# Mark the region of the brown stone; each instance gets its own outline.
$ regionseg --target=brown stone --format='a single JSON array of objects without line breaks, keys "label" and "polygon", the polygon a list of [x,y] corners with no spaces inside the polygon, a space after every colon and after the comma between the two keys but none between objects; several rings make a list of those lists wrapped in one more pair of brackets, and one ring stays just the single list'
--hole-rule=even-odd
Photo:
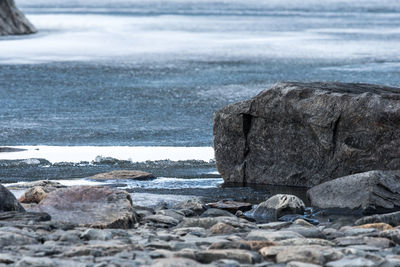
[{"label": "brown stone", "polygon": [[390,225],[385,223],[369,223],[371,224],[366,224],[353,227],[355,228],[359,228],[368,229],[373,228],[382,231],[395,229]]},{"label": "brown stone", "polygon": [[44,199],[47,195],[48,194],[44,191],[43,187],[38,186],[27,190],[18,200],[21,203],[38,203]]},{"label": "brown stone", "polygon": [[125,191],[103,186],[74,186],[54,191],[48,194],[46,198],[35,208],[37,211],[49,213],[53,220],[61,221],[89,227],[102,228],[131,228],[137,221],[137,216],[133,209],[130,195]]},{"label": "brown stone", "polygon": [[119,180],[123,179],[130,180],[144,180],[153,179],[156,177],[151,174],[146,172],[135,170],[115,170],[117,171],[105,172],[107,173],[102,173],[89,177],[89,179],[98,180]]}]

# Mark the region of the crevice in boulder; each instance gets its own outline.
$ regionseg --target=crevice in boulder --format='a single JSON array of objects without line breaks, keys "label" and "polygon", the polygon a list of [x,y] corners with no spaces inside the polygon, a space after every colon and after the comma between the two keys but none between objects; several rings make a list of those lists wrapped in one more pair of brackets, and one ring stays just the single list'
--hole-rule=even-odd
[{"label": "crevice in boulder", "polygon": [[339,114],[339,115],[335,121],[332,124],[332,156],[334,155],[336,151],[338,130],[338,125],[341,119],[341,114]]},{"label": "crevice in boulder", "polygon": [[253,116],[249,114],[242,114],[243,130],[243,134],[245,142],[245,144],[243,154],[243,186],[246,186],[247,182],[246,173],[246,159],[250,151],[248,136],[251,129],[252,124]]}]

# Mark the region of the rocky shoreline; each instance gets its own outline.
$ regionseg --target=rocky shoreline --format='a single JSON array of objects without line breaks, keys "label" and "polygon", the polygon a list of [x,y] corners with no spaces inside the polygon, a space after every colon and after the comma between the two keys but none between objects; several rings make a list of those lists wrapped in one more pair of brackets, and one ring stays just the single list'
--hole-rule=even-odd
[{"label": "rocky shoreline", "polygon": [[[375,218],[372,223],[368,217],[363,218],[352,224],[347,225],[335,220],[322,222],[309,219],[303,202],[295,196],[287,195],[275,195],[250,211],[244,202],[223,201],[207,205],[197,198],[182,202],[170,207],[163,205],[153,208],[136,206],[130,202],[122,202],[127,196],[116,198],[112,194],[125,194],[116,188],[93,186],[66,187],[58,186],[56,182],[35,182],[41,184],[43,191],[49,192],[38,204],[22,204],[27,211],[21,211],[20,205],[4,186],[0,200],[8,205],[0,205],[0,265],[23,266],[311,266],[400,266],[400,230],[397,226],[397,221]],[[114,209],[119,210],[122,217],[130,213],[130,224],[96,224],[72,223],[80,217],[106,222],[119,216]],[[256,222],[253,218],[244,216],[250,212],[271,222]],[[47,209],[48,213],[38,209],[39,205],[56,210]],[[62,195],[57,204],[51,201],[56,196]],[[67,196],[66,191],[75,193],[73,198]],[[92,192],[96,193],[96,202],[93,198]],[[97,214],[107,214],[100,218]],[[392,218],[400,218],[396,213]],[[74,208],[68,208],[69,202]],[[62,213],[63,217],[54,215]]]}]

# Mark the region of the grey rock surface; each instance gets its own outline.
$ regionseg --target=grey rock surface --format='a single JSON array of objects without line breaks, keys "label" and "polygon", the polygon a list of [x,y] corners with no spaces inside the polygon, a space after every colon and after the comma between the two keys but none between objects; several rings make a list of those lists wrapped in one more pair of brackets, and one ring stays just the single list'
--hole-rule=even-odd
[{"label": "grey rock surface", "polygon": [[213,129],[215,154],[217,167],[226,183],[251,184],[269,184],[311,187],[336,178],[356,173],[372,170],[391,170],[400,169],[400,151],[398,147],[400,143],[400,89],[368,84],[334,83],[302,83],[289,82],[278,84],[248,100],[226,106],[214,114],[214,125]]},{"label": "grey rock surface", "polygon": [[254,209],[253,217],[260,221],[267,221],[265,222],[276,221],[280,217],[289,214],[302,214],[304,211],[305,205],[303,201],[296,196],[292,195],[282,194],[278,194],[271,197],[267,200],[259,204],[255,210]]},{"label": "grey rock surface", "polygon": [[13,211],[23,212],[25,211],[24,209],[19,203],[15,197],[7,188],[0,184],[0,212],[4,212]]},{"label": "grey rock surface", "polygon": [[97,228],[131,228],[137,221],[137,216],[133,208],[130,196],[126,191],[102,186],[71,186],[71,187],[60,189],[49,193],[45,199],[41,201],[39,205],[32,209],[34,211],[46,212],[51,216],[53,220],[72,223],[79,225]]},{"label": "grey rock surface", "polygon": [[307,194],[313,206],[319,207],[324,209],[329,208],[361,209],[366,213],[372,213],[397,210],[400,210],[400,171],[368,171],[370,172],[359,173],[335,179],[316,186],[308,190]]},{"label": "grey rock surface", "polygon": [[37,31],[34,26],[30,23],[23,13],[16,7],[14,0],[2,0],[0,3],[0,35],[8,35],[29,34],[34,33]]},{"label": "grey rock surface", "polygon": [[377,214],[363,217],[359,219],[355,222],[355,225],[361,225],[375,223],[385,223],[393,226],[397,226],[400,225],[400,211],[396,212],[395,212],[383,214]]}]

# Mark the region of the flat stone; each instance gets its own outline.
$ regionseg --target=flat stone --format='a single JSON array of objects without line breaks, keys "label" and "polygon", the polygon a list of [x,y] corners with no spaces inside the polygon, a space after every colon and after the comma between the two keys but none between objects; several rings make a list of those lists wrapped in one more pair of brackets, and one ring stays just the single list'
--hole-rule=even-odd
[{"label": "flat stone", "polygon": [[146,180],[155,179],[156,177],[149,173],[141,171],[135,170],[118,170],[114,171],[97,174],[87,178],[94,180],[142,180]]},{"label": "flat stone", "polygon": [[291,261],[286,264],[286,267],[318,267],[322,265],[313,264],[311,263],[307,263],[296,261]]},{"label": "flat stone", "polygon": [[262,240],[242,240],[240,241],[230,241],[216,242],[211,244],[209,248],[210,249],[241,249],[258,251],[262,248],[270,246],[274,246],[277,244],[274,242]]},{"label": "flat stone", "polygon": [[7,246],[21,246],[31,244],[38,244],[39,242],[38,240],[32,237],[26,235],[22,232],[18,233],[16,232],[0,231],[0,247],[3,248]]},{"label": "flat stone", "polygon": [[83,226],[98,228],[131,228],[137,221],[137,217],[133,209],[130,195],[125,191],[103,186],[73,186],[61,189],[51,192],[47,196],[34,210],[49,213],[54,220],[71,223]]},{"label": "flat stone", "polygon": [[259,94],[252,99],[229,105],[215,113],[213,130],[215,155],[217,168],[226,183],[249,184],[268,184],[311,187],[339,177],[372,170],[393,170],[400,169],[400,123],[400,113],[399,88],[357,83],[317,82],[308,83],[286,82],[277,84]]},{"label": "flat stone", "polygon": [[102,240],[104,241],[112,239],[112,234],[109,232],[104,230],[94,229],[86,229],[80,236],[80,238],[84,240]]},{"label": "flat stone", "polygon": [[161,215],[168,216],[173,218],[179,222],[181,222],[185,216],[184,213],[177,210],[169,209],[165,209],[167,210],[160,210],[156,212],[156,215]]},{"label": "flat stone", "polygon": [[209,235],[228,235],[237,232],[237,229],[225,223],[220,222],[215,224],[208,230]]},{"label": "flat stone", "polygon": [[191,234],[197,236],[205,236],[206,234],[206,230],[202,227],[178,227],[180,228],[176,228],[170,233],[180,236],[184,236],[188,234]]},{"label": "flat stone", "polygon": [[208,203],[207,206],[214,208],[225,210],[230,212],[233,214],[235,214],[238,210],[243,211],[247,211],[252,209],[252,204],[250,203],[244,202],[240,202],[229,200],[220,200],[220,201],[213,203]]},{"label": "flat stone", "polygon": [[364,235],[368,235],[379,232],[376,229],[372,228],[349,228],[345,230],[340,230],[343,232],[344,236],[353,236]]},{"label": "flat stone", "polygon": [[289,246],[285,249],[278,252],[276,256],[276,261],[279,263],[294,261],[298,261],[315,264],[322,265],[327,262],[339,259],[343,257],[343,254],[339,251],[333,248],[315,245],[309,246]]},{"label": "flat stone", "polygon": [[389,230],[393,230],[393,227],[391,225],[384,223],[369,223],[371,224],[366,224],[355,226],[355,228],[368,229],[372,229],[370,228],[376,229],[382,231]]},{"label": "flat stone", "polygon": [[258,228],[262,229],[271,230],[279,230],[288,226],[292,223],[289,222],[269,222],[271,223],[257,224]]},{"label": "flat stone", "polygon": [[342,237],[334,239],[333,241],[337,246],[341,246],[362,245],[369,245],[382,248],[387,248],[393,246],[394,244],[392,241],[386,238],[378,237],[358,236],[352,236],[348,237]]},{"label": "flat stone", "polygon": [[281,240],[276,242],[277,245],[284,246],[304,246],[313,245],[328,246],[332,246],[336,245],[332,242],[324,239],[316,238],[291,238],[289,239]]},{"label": "flat stone", "polygon": [[50,215],[46,213],[27,212],[23,212],[11,211],[9,212],[1,212],[0,215],[0,221],[6,221],[23,223],[27,223],[31,221],[34,222],[50,221],[51,219]]},{"label": "flat stone", "polygon": [[357,257],[359,258],[354,258],[344,257],[344,258],[334,261],[328,262],[326,265],[326,266],[331,267],[360,267],[377,266],[373,261],[363,258]]},{"label": "flat stone", "polygon": [[295,232],[307,238],[327,238],[319,228],[312,225],[308,226],[305,226],[293,224],[292,225],[288,227],[281,231],[290,231]]},{"label": "flat stone", "polygon": [[214,225],[221,222],[221,223],[225,223],[234,227],[236,227],[240,225],[240,224],[237,218],[220,216],[221,217],[216,217],[196,218],[188,218],[184,219],[184,221],[178,225],[179,228],[186,227],[199,227],[207,229],[211,228]]},{"label": "flat stone", "polygon": [[249,240],[258,240],[277,241],[295,238],[304,238],[302,235],[295,232],[289,231],[282,231],[284,230],[278,231],[258,230],[253,230],[248,234],[246,238]]},{"label": "flat stone", "polygon": [[179,258],[175,257],[173,258],[159,259],[155,261],[154,262],[151,266],[156,267],[190,267],[205,266],[193,260],[186,258]]},{"label": "flat stone", "polygon": [[160,215],[149,215],[142,219],[142,222],[147,222],[151,221],[152,222],[164,224],[167,226],[174,226],[178,225],[179,221],[173,217],[162,215],[158,214]]},{"label": "flat stone", "polygon": [[211,208],[202,213],[200,217],[218,217],[222,216],[229,217],[236,217],[230,212],[222,209],[216,208]]},{"label": "flat stone", "polygon": [[252,251],[236,249],[212,249],[208,250],[204,250],[195,252],[195,256],[196,260],[202,263],[210,263],[217,260],[226,259],[234,260],[240,263],[245,264],[253,264],[261,261],[261,256],[257,253]]}]

